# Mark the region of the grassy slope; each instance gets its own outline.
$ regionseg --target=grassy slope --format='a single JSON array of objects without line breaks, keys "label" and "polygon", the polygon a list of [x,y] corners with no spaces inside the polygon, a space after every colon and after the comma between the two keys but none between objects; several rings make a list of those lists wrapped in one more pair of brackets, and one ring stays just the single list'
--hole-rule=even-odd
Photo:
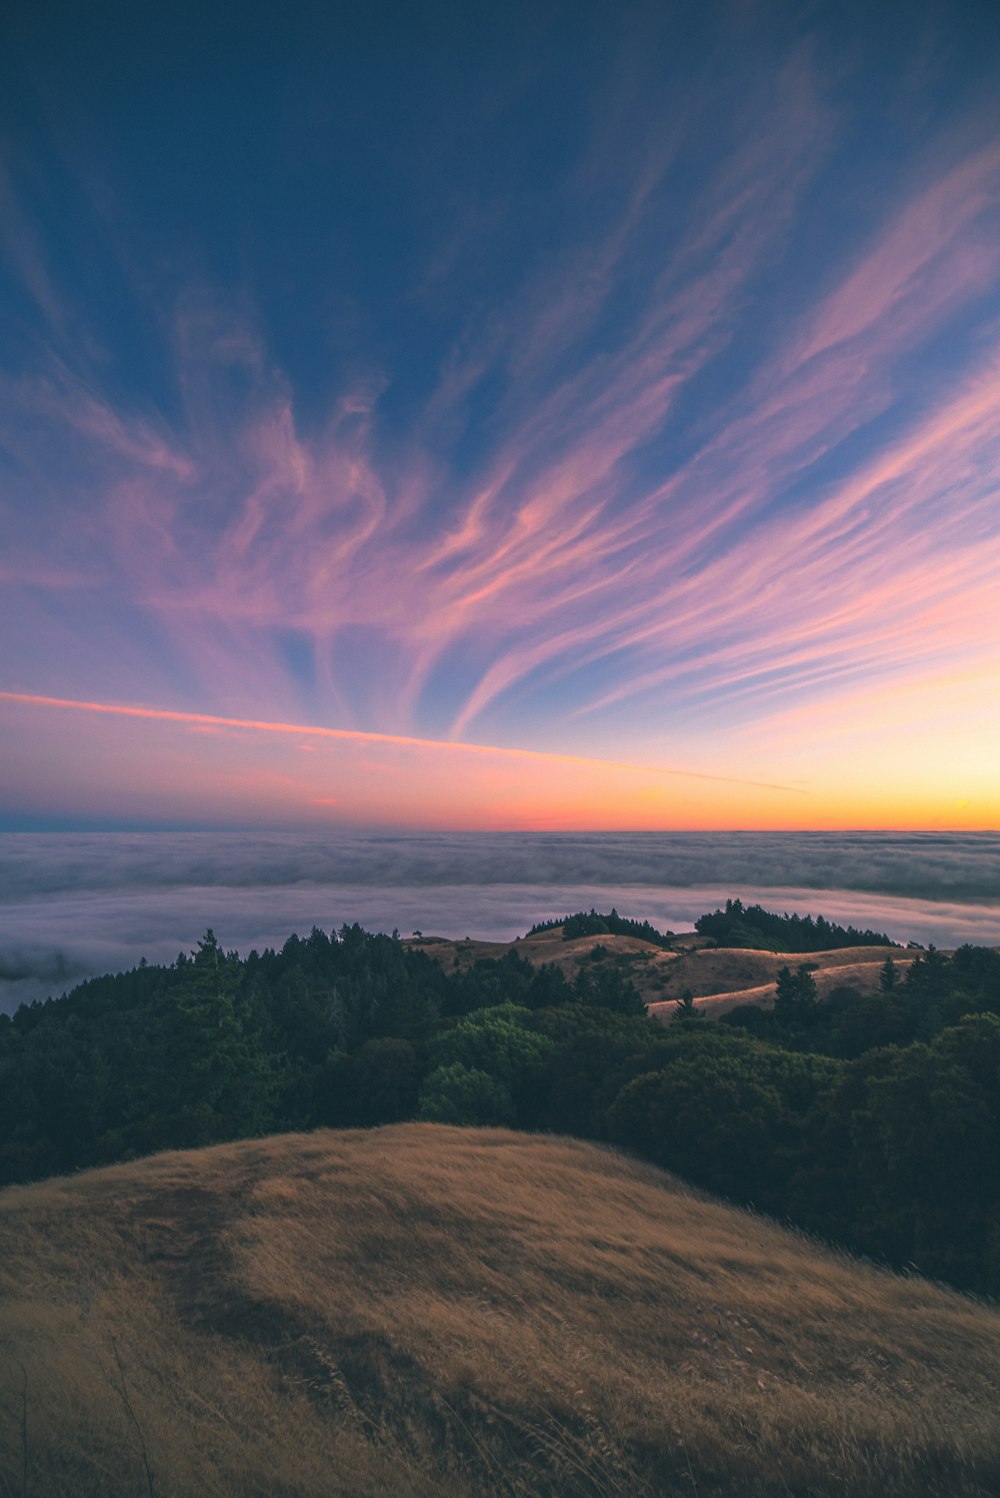
[{"label": "grassy slope", "polygon": [[590,953],[598,941],[608,950],[608,961],[619,964],[632,980],[655,1016],[668,1019],[674,1014],[672,1001],[689,990],[703,1008],[717,1014],[743,1003],[773,1004],[777,974],[782,967],[808,962],[819,970],[814,974],[820,998],[840,984],[850,984],[863,993],[878,992],[880,970],[889,955],[902,975],[913,959],[901,949],[880,947],[844,948],[805,954],[773,953],[749,949],[716,948],[685,937],[679,938],[676,951],[666,951],[631,936],[580,937],[564,943],[560,927],[510,944],[424,938],[409,944],[423,949],[448,971],[470,966],[477,958],[500,958],[512,948],[522,957],[536,964],[556,963],[572,981],[582,967],[590,967]]},{"label": "grassy slope", "polygon": [[289,1136],[161,1157],[0,1193],[0,1492],[49,1498],[368,1494],[877,1495],[985,1495],[1000,1490],[999,1312],[922,1282],[873,1270],[757,1219],[687,1193],[668,1176],[597,1147],[560,1139],[413,1125],[381,1130]]}]

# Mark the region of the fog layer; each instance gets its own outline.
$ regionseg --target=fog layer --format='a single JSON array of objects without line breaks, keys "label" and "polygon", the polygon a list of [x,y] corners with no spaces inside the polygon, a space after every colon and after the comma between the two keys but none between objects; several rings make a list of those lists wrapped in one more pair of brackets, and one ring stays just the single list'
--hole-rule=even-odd
[{"label": "fog layer", "polygon": [[677,931],[730,896],[885,931],[897,941],[1000,944],[1000,834],[544,834],[304,837],[300,834],[168,833],[15,834],[0,834],[0,1010],[63,992],[85,977],[150,961],[171,961],[210,925],[227,948],[279,946],[290,933],[358,921],[368,929],[511,940],[538,920],[584,908],[611,908]]}]

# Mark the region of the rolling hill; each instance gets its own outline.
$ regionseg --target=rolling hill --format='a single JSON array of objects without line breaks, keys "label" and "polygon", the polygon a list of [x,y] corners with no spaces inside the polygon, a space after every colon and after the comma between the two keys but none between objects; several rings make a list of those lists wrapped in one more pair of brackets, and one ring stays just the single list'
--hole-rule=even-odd
[{"label": "rolling hill", "polygon": [[894,1276],[686,1189],[671,1177],[610,1150],[562,1138],[412,1124],[366,1131],[319,1131],[166,1154],[0,1193],[0,1487],[35,1498],[311,1498],[329,1495],[696,1495],[984,1498],[1000,1489],[999,1311],[914,1277]]},{"label": "rolling hill", "polygon": [[902,948],[870,947],[845,947],[809,953],[777,953],[755,949],[720,947],[692,932],[676,937],[673,950],[666,950],[634,936],[614,934],[563,939],[561,926],[510,943],[459,941],[438,937],[422,937],[406,944],[424,951],[449,972],[469,968],[477,959],[499,959],[512,950],[534,965],[555,964],[571,980],[591,963],[595,945],[605,948],[604,962],[616,965],[632,980],[650,1011],[657,1018],[670,1019],[673,1014],[673,1001],[689,990],[700,1008],[717,1015],[746,1002],[770,1006],[774,997],[777,974],[781,967],[806,962],[816,966],[817,991],[822,999],[836,986],[847,983],[865,995],[878,991],[880,969],[889,956],[902,976],[914,958]]}]

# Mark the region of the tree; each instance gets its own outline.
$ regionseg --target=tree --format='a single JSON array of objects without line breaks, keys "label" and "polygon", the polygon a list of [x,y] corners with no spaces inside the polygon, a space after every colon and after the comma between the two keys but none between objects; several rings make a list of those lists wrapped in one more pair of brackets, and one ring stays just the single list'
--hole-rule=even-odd
[{"label": "tree", "polygon": [[803,962],[793,974],[788,966],[782,966],[777,975],[776,992],[774,1008],[776,1016],[783,1020],[798,1021],[809,1016],[817,1001],[817,991],[815,981],[812,976],[814,965]]},{"label": "tree", "polygon": [[354,1125],[367,1126],[397,1122],[413,1117],[417,1106],[420,1078],[420,1066],[414,1046],[407,1039],[386,1037],[373,1039],[364,1044],[353,1059],[350,1081],[352,1114],[351,1121]]},{"label": "tree", "polygon": [[930,1045],[916,1044],[887,1054],[891,1065],[868,1082],[864,1104],[852,1117],[862,1241],[899,1262],[913,1261],[926,1274],[943,1277],[958,1285],[996,1295],[1000,1289],[1000,1127],[996,1103],[1000,1087],[1000,1021],[994,1015],[972,1015],[939,1034]]},{"label": "tree", "polygon": [[595,1138],[606,1138],[606,1108],[628,1080],[654,1067],[668,1035],[661,1025],[645,1016],[633,1016],[572,1002],[563,1006],[538,1010],[532,1017],[532,1027],[552,1042],[538,1090],[542,1101],[536,1125],[552,1130]]},{"label": "tree", "polygon": [[629,1083],[614,1102],[609,1115],[611,1138],[691,1181],[741,1200],[767,1203],[767,1178],[773,1164],[776,1133],[782,1112],[777,1091],[751,1066],[749,1054],[690,1054],[678,1056],[659,1072],[646,1074]]},{"label": "tree", "polygon": [[[538,1086],[552,1042],[528,1027],[532,1011],[512,1004],[503,1004],[473,1011],[450,1030],[437,1037],[430,1047],[431,1071],[456,1065],[492,1077],[510,1101],[518,1121],[531,1125],[539,1107]],[[421,1117],[426,1089],[430,1084],[429,1077],[421,1096]]]},{"label": "tree", "polygon": [[608,1009],[621,1014],[642,1016],[645,1012],[645,1006],[632,978],[626,977],[618,966],[603,965],[580,970],[573,988],[578,1001],[586,1005]]},{"label": "tree", "polygon": [[421,1090],[418,1115],[423,1121],[471,1126],[480,1125],[510,1125],[514,1123],[514,1105],[509,1091],[499,1079],[479,1069],[457,1061],[436,1068],[426,1079]]},{"label": "tree", "polygon": [[890,956],[882,965],[879,975],[879,986],[882,993],[891,994],[897,987],[899,983],[899,971]]},{"label": "tree", "polygon": [[696,1007],[693,994],[690,989],[685,989],[679,997],[673,1000],[675,1006],[674,1015],[675,1022],[684,1020],[699,1019],[703,1017],[704,1012]]},{"label": "tree", "polygon": [[785,1210],[789,1185],[802,1161],[817,1102],[831,1087],[841,1065],[824,1057],[797,1054],[759,1043],[748,1036],[706,1024],[669,1028],[659,1070],[639,1075],[623,1087],[608,1111],[609,1137],[699,1185],[773,1212]]},{"label": "tree", "polygon": [[149,1071],[141,1104],[143,1117],[137,1121],[140,1132],[148,1134],[147,1147],[193,1147],[218,1140],[264,1133],[275,1124],[275,1100],[282,1076],[266,1044],[265,1017],[254,999],[237,995],[240,966],[236,955],[226,956],[210,928],[184,969],[184,980],[169,991],[154,1024],[153,1044],[148,1055]]}]

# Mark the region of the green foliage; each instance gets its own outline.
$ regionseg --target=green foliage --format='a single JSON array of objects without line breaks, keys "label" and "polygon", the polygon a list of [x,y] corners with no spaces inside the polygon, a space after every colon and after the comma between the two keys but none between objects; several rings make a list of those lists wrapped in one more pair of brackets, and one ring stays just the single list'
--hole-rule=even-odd
[{"label": "green foliage", "polygon": [[626,1015],[606,1009],[575,1004],[540,1010],[532,1016],[531,1026],[551,1042],[538,1090],[541,1102],[537,1126],[592,1138],[607,1138],[606,1112],[611,1103],[626,1082],[655,1065],[668,1039],[662,1026],[644,1016]]},{"label": "green foliage", "polygon": [[901,977],[899,965],[889,958],[881,969],[878,995],[864,995],[846,984],[837,988],[821,1003],[812,1002],[802,963],[795,975],[786,967],[779,976],[778,999],[772,1012],[744,1005],[720,1018],[723,1026],[746,1030],[764,1040],[793,1049],[804,1049],[850,1059],[883,1045],[907,1045],[918,1040],[927,1041],[968,1014],[989,1013],[1000,1015],[1000,954],[990,949],[965,946],[949,960],[933,947],[920,953]]},{"label": "green foliage", "polygon": [[366,1126],[412,1118],[550,1129],[624,1144],[706,1188],[761,1207],[897,1265],[910,1264],[967,1288],[1000,1293],[1000,952],[965,946],[949,959],[931,947],[906,968],[887,957],[876,995],[842,986],[818,1004],[809,963],[783,968],[773,1011],[744,1006],[713,1024],[682,999],[679,1020],[665,1028],[648,1019],[626,966],[612,956],[585,963],[573,984],[554,966],[535,968],[516,952],[453,975],[396,939],[349,926],[289,939],[280,952],[226,954],[209,931],[191,956],[84,983],[64,998],[24,1008],[0,1023],[0,1184],[107,1162],[150,1150],[319,1125]]},{"label": "green foliage", "polygon": [[887,957],[880,970],[879,982],[880,990],[883,994],[892,994],[899,982],[899,971],[891,957]]},{"label": "green foliage", "polygon": [[457,1061],[437,1067],[429,1074],[421,1091],[418,1118],[428,1122],[471,1126],[510,1125],[514,1124],[515,1107],[509,1092],[501,1080],[479,1069]]},{"label": "green foliage", "polygon": [[590,1007],[607,1009],[613,1012],[640,1016],[645,1014],[645,1007],[638,990],[633,982],[619,966],[600,965],[602,966],[581,969],[573,986],[573,997],[580,1003]]},{"label": "green foliage", "polygon": [[338,1127],[363,1127],[403,1121],[415,1115],[420,1088],[422,1062],[415,1046],[405,1038],[381,1037],[367,1040],[353,1056],[342,1051],[331,1051],[317,1077],[314,1088],[313,1121]]},{"label": "green foliage", "polygon": [[273,1131],[276,1122],[275,1103],[281,1079],[281,1057],[269,1054],[263,1010],[254,993],[238,994],[239,964],[234,956],[225,956],[210,929],[185,969],[184,980],[173,987],[154,1017],[139,1088],[133,1099],[133,1133],[139,1147],[189,1147]]},{"label": "green foliage", "polygon": [[479,959],[468,970],[454,974],[443,1012],[449,1015],[463,1015],[480,1008],[512,1003],[531,1009],[567,1001],[570,995],[570,985],[559,967],[549,964],[536,967],[512,948],[500,959]]},{"label": "green foliage", "polygon": [[778,915],[758,905],[746,906],[738,899],[727,899],[725,910],[703,915],[695,921],[695,928],[700,934],[714,938],[718,946],[796,953],[827,950],[853,946],[893,945],[884,933],[841,926],[820,916]]},{"label": "green foliage", "polygon": [[884,1073],[868,1080],[864,1100],[852,1118],[853,1141],[859,1162],[861,1228],[882,1253],[897,1261],[917,1263],[925,1272],[967,1287],[1000,1294],[1000,1119],[996,1105],[1000,1094],[1000,1022],[995,1015],[973,1015],[944,1031],[928,1046],[917,1044],[895,1052]]},{"label": "green foliage", "polygon": [[589,936],[620,935],[632,936],[661,948],[668,949],[672,946],[674,933],[660,931],[647,921],[640,921],[620,916],[614,907],[608,914],[600,914],[593,907],[589,913],[580,913],[536,924],[529,929],[528,936],[562,927],[563,940],[568,941],[576,938]]},{"label": "green foliage", "polygon": [[772,1210],[779,1210],[803,1149],[808,1117],[819,1096],[831,1086],[837,1064],[818,1057],[797,1056],[755,1043],[752,1039],[705,1025],[684,1031],[667,1050],[660,1068],[628,1082],[611,1106],[608,1117],[611,1138],[706,1188]]},{"label": "green foliage", "polygon": [[802,963],[793,974],[788,966],[782,966],[777,975],[774,1009],[779,1021],[795,1021],[809,1017],[817,1002],[817,990],[812,974],[815,965]]},{"label": "green foliage", "polygon": [[[484,1074],[496,1082],[513,1110],[504,1122],[532,1123],[538,1111],[537,1089],[551,1045],[547,1038],[528,1027],[531,1011],[513,1004],[506,1004],[477,1010],[437,1037],[429,1049],[429,1064],[433,1074],[459,1066],[469,1073]],[[421,1116],[426,1116],[423,1111],[426,1096],[421,1093]]]},{"label": "green foliage", "polygon": [[675,1023],[697,1020],[703,1017],[703,1011],[696,1008],[693,992],[687,988],[680,996],[673,1001],[675,1006],[674,1019]]}]

